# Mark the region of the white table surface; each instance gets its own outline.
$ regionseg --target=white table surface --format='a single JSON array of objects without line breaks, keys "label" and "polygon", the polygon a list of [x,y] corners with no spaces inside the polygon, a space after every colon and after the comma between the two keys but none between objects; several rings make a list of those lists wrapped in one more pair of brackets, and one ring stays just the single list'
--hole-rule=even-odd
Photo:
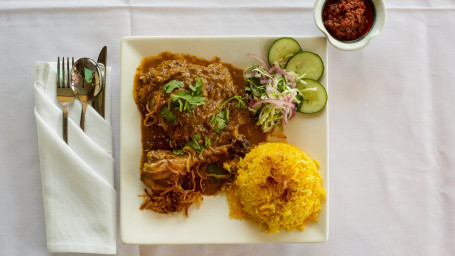
[{"label": "white table surface", "polygon": [[[383,33],[366,48],[355,52],[344,52],[329,46],[330,186],[330,218],[329,239],[326,243],[304,244],[138,246],[124,245],[118,237],[118,255],[434,255],[455,255],[455,70],[455,0],[386,0],[387,20]],[[119,73],[120,39],[125,36],[154,35],[285,35],[322,36],[313,23],[312,0],[268,0],[241,0],[113,1],[4,1],[0,2],[0,167],[0,255],[49,255],[46,246],[36,128],[33,112],[34,100],[32,86],[34,78],[34,61],[54,61],[58,55],[95,58],[104,44],[109,48],[108,65],[112,66],[112,114],[114,142],[116,188],[119,192]]]}]

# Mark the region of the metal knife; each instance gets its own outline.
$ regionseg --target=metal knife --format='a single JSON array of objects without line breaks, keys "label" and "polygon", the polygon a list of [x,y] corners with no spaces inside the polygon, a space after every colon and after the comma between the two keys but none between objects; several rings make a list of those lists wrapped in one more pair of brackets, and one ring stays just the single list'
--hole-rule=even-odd
[{"label": "metal knife", "polygon": [[97,96],[93,99],[92,104],[93,107],[104,119],[105,115],[105,95],[106,79],[107,67],[106,63],[107,59],[107,46],[104,46],[99,54],[97,61],[98,63],[103,65],[104,66],[104,70],[102,76],[102,86],[101,90]]}]

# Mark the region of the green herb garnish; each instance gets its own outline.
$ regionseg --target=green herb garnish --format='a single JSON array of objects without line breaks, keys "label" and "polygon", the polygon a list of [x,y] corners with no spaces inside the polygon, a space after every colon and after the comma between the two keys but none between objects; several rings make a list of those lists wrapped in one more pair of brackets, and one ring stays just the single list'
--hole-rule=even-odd
[{"label": "green herb garnish", "polygon": [[[198,151],[199,153],[199,157],[201,156],[205,149],[203,142],[200,143],[201,139],[200,135],[199,134],[195,134],[191,140],[184,144],[182,148],[180,148],[173,149],[173,153],[177,155],[182,155],[186,152],[183,149],[183,148],[188,147],[189,147],[195,151]],[[210,140],[205,139],[205,144],[207,144],[207,141],[211,140],[209,139]]]},{"label": "green herb garnish", "polygon": [[264,95],[266,92],[266,85],[261,84],[260,79],[256,77],[252,77],[254,78],[250,78],[246,79],[246,81],[249,86],[248,85],[245,89],[246,92],[251,92],[250,95],[256,96],[260,95]]},{"label": "green herb garnish", "polygon": [[194,86],[190,85],[189,86],[192,91],[196,94],[198,94],[202,95],[202,93],[203,85],[201,80],[200,77],[196,77],[195,80],[195,84]]},{"label": "green herb garnish", "polygon": [[198,157],[201,158],[202,155],[205,149],[206,148],[202,148],[202,150],[200,152]]},{"label": "green herb garnish", "polygon": [[173,80],[169,82],[163,87],[163,90],[167,93],[171,93],[174,89],[182,87],[185,84],[181,81]]},{"label": "green herb garnish", "polygon": [[247,108],[245,102],[244,103],[244,98],[238,95],[236,95],[232,97],[227,100],[220,105],[219,109],[222,109],[226,103],[227,104],[230,101],[236,99],[238,100],[238,102],[235,107],[237,108],[241,108],[245,109]]},{"label": "green herb garnish", "polygon": [[284,77],[279,80],[278,79],[277,88],[280,92],[284,92],[286,88],[286,81]]},{"label": "green herb garnish", "polygon": [[226,128],[229,121],[229,111],[227,110],[225,110],[220,112],[216,115],[211,117],[208,123],[213,127],[214,127],[214,130],[212,130],[216,133],[219,133]]},{"label": "green herb garnish", "polygon": [[190,90],[180,90],[172,96],[172,102],[175,107],[181,112],[186,111],[190,113],[198,106],[205,104],[206,97],[204,97],[202,92],[203,86],[202,82],[199,77],[195,77],[195,85],[189,85]]},{"label": "green herb garnish", "polygon": [[203,150],[204,146],[199,143],[200,138],[201,139],[199,134],[197,134],[193,136],[192,140],[188,141],[185,145],[191,148],[196,151],[200,151]]},{"label": "green herb garnish", "polygon": [[177,155],[183,155],[184,153],[185,152],[181,149],[173,149],[173,153]]},{"label": "green herb garnish", "polygon": [[210,138],[205,138],[205,143],[204,143],[206,147],[210,147],[211,146],[211,142]]},{"label": "green herb garnish", "polygon": [[167,105],[163,105],[161,108],[160,112],[163,117],[168,121],[173,124],[175,124],[177,119],[176,115],[170,111],[170,110]]},{"label": "green herb garnish", "polygon": [[[221,175],[225,175],[226,173],[224,169],[220,166],[216,164],[210,164],[207,166],[207,170],[210,174]],[[217,181],[221,181],[222,179],[216,177],[212,177],[213,179]]]},{"label": "green herb garnish", "polygon": [[205,104],[204,103],[206,98],[202,96],[196,95],[193,93],[189,91],[185,90],[179,90],[177,93],[172,96],[172,100],[174,104],[180,112],[185,111],[185,110],[189,113],[191,113],[197,106]]}]

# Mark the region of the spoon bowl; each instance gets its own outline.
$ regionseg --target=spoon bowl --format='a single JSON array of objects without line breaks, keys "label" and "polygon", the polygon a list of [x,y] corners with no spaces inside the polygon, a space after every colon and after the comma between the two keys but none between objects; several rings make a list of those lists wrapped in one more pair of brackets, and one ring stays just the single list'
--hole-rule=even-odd
[{"label": "spoon bowl", "polygon": [[71,86],[73,90],[81,102],[82,104],[82,110],[80,122],[80,126],[83,131],[85,128],[85,115],[86,109],[96,95],[100,92],[102,88],[101,77],[102,76],[100,68],[96,61],[92,59],[88,58],[81,58],[75,62],[71,71],[72,82]]}]

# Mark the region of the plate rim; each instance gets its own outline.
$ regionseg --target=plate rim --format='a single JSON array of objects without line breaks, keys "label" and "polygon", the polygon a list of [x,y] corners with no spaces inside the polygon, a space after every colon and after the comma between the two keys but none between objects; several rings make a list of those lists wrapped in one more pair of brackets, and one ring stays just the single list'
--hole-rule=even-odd
[{"label": "plate rim", "polygon": [[[278,35],[238,35],[228,36],[222,35],[220,36],[129,36],[121,38],[120,53],[120,179],[119,183],[120,189],[119,201],[120,207],[120,233],[122,242],[129,244],[162,244],[164,243],[155,242],[133,241],[127,238],[127,236],[124,232],[123,225],[125,224],[122,204],[122,192],[125,185],[124,182],[125,171],[122,167],[122,161],[124,161],[122,152],[124,149],[122,146],[124,137],[122,132],[124,129],[124,122],[122,122],[123,116],[125,113],[123,112],[122,95],[125,89],[123,78],[124,74],[123,71],[125,47],[129,42],[139,40],[199,40],[228,39],[267,39],[269,40],[278,38],[283,36]],[[322,239],[311,241],[290,241],[290,243],[324,242],[328,240],[329,232],[329,215],[330,195],[329,160],[329,111],[330,102],[327,102],[325,117],[326,126],[325,131],[326,148],[325,152],[326,158],[326,176],[324,180],[324,187],[327,193],[324,203],[325,211],[324,222],[325,220],[324,236]],[[292,37],[298,40],[311,39],[325,39],[324,52],[325,56],[324,60],[325,68],[326,90],[329,91],[328,70],[328,51],[327,42],[325,38],[321,36],[302,36],[282,35],[288,37]],[[194,243],[196,242],[186,243],[172,242],[163,244],[207,244],[206,242]],[[227,242],[224,244],[241,244],[241,242]],[[271,243],[268,241],[260,241],[254,243]],[[281,243],[289,243],[287,242],[278,242]]]}]

